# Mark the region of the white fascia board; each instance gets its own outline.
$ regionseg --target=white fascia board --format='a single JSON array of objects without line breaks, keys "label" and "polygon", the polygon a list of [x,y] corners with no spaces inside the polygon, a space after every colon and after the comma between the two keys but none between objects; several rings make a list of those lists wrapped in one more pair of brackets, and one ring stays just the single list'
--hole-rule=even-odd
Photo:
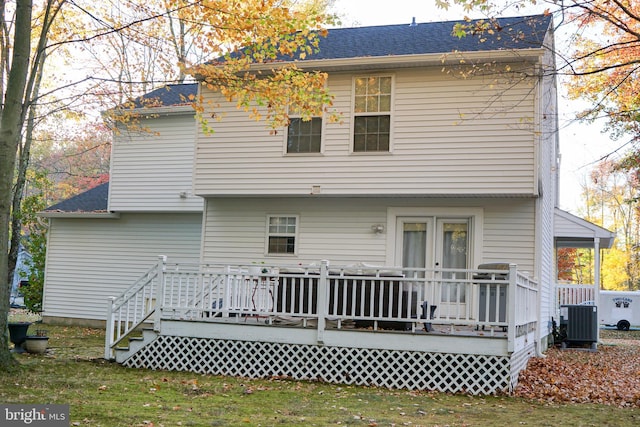
[{"label": "white fascia board", "polygon": [[114,109],[108,111],[114,111],[116,115],[133,114],[143,116],[159,116],[180,115],[184,115],[190,113],[195,116],[195,111],[191,105],[186,105],[173,105],[157,107],[140,108],[121,110]]},{"label": "white fascia board", "polygon": [[42,211],[37,213],[37,217],[48,218],[56,218],[75,219],[79,218],[90,219],[116,219],[120,218],[120,213],[116,212],[70,212]]},{"label": "white fascia board", "polygon": [[146,116],[161,115],[178,115],[190,113],[195,115],[195,111],[191,105],[177,105],[175,106],[168,106],[145,108],[139,108],[132,110],[134,113]]},{"label": "white fascia board", "polygon": [[393,55],[381,57],[366,57],[299,61],[295,60],[273,63],[253,64],[252,69],[257,70],[270,70],[280,65],[294,64],[301,69],[314,69],[323,70],[355,68],[360,69],[374,66],[378,68],[382,66],[390,68],[399,67],[408,67],[458,64],[462,59],[466,62],[473,61],[491,61],[502,62],[531,60],[539,62],[546,51],[542,48],[528,49],[466,52],[462,51],[455,51],[443,53],[412,55]]}]

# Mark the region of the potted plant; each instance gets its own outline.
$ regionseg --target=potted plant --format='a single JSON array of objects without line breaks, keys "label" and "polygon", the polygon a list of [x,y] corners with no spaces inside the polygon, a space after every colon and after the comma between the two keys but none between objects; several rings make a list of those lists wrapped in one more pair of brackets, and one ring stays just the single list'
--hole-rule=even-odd
[{"label": "potted plant", "polygon": [[259,262],[255,261],[251,262],[253,263],[248,268],[248,272],[250,276],[260,276],[260,275],[269,273],[270,269],[266,266],[264,261]]},{"label": "potted plant", "polygon": [[27,331],[32,322],[9,322],[8,327],[10,336],[10,340],[14,345],[13,352],[18,353],[23,353],[24,351],[23,345],[26,340],[27,335]]},{"label": "potted plant", "polygon": [[35,354],[41,354],[45,353],[48,346],[48,341],[47,330],[36,330],[36,335],[28,335],[25,341],[24,346],[27,352]]}]

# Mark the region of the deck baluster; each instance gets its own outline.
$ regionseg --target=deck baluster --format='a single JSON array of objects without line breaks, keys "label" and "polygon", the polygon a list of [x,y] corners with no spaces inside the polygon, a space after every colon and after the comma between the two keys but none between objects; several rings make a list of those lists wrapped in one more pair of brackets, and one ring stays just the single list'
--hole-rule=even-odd
[{"label": "deck baluster", "polygon": [[326,318],[328,314],[328,309],[327,305],[329,288],[328,287],[328,269],[329,261],[325,260],[321,260],[320,275],[318,282],[317,299],[317,340],[320,344],[324,342],[324,332],[326,325]]}]

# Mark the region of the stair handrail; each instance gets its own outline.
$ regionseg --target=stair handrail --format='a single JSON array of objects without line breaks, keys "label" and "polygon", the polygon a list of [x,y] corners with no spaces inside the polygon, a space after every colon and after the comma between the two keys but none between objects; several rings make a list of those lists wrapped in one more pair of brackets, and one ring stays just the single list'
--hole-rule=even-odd
[{"label": "stair handrail", "polygon": [[106,326],[105,343],[105,359],[109,360],[114,358],[113,349],[133,331],[150,318],[156,310],[156,302],[159,294],[155,287],[158,278],[162,279],[162,273],[165,269],[167,257],[160,255],[158,262],[137,279],[134,284],[117,297],[109,297]]}]

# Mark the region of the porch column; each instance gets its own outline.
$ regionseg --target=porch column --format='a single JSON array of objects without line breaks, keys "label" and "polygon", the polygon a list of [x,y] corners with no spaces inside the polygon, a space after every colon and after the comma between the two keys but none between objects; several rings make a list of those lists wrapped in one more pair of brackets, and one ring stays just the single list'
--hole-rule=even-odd
[{"label": "porch column", "polygon": [[600,281],[601,271],[600,244],[600,240],[597,236],[594,239],[594,276],[594,303],[597,308],[598,312],[598,316],[597,341],[599,341],[600,335],[599,321],[600,315],[599,311],[600,309]]}]

